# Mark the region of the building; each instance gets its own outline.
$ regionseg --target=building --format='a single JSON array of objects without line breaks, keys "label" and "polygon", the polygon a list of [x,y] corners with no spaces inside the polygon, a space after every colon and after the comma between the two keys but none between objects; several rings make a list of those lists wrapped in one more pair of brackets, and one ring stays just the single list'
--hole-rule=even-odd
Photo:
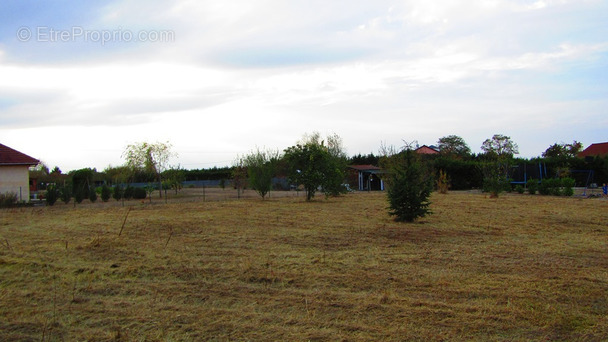
[{"label": "building", "polygon": [[434,146],[430,146],[424,145],[416,149],[415,152],[419,154],[430,155],[435,155],[440,153],[438,149]]},{"label": "building", "polygon": [[350,165],[348,175],[349,183],[352,187],[360,191],[379,190],[384,190],[384,183],[381,177],[386,172],[380,168],[372,165]]},{"label": "building", "polygon": [[582,158],[604,157],[608,156],[608,142],[603,142],[605,143],[596,143],[592,144],[584,150],[577,155]]},{"label": "building", "polygon": [[30,198],[30,191],[29,168],[38,164],[39,160],[20,152],[2,144],[0,144],[0,193],[15,193],[19,202],[29,202]]}]

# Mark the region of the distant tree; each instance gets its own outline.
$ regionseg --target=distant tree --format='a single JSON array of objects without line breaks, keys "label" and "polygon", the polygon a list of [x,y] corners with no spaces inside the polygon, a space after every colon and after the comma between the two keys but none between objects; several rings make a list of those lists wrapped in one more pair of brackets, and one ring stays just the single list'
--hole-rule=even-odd
[{"label": "distant tree", "polygon": [[497,134],[490,139],[486,139],[482,144],[481,148],[485,153],[487,161],[482,164],[482,169],[484,176],[484,189],[490,192],[492,197],[498,197],[499,193],[503,191],[507,187],[509,180],[508,181],[509,172],[514,155],[519,153],[517,144],[512,141],[510,137]]},{"label": "distant tree", "polygon": [[166,185],[171,189],[175,191],[176,195],[182,188],[182,183],[186,180],[185,174],[185,170],[178,166],[177,167],[173,167],[163,172],[163,176],[166,181]]},{"label": "distant tree", "polygon": [[344,151],[341,138],[335,134],[327,136],[327,145],[318,132],[315,132],[309,135],[304,135],[303,139],[296,145],[288,148],[284,152],[284,156],[283,161],[290,180],[294,183],[303,185],[306,191],[306,197],[307,201],[312,200],[318,188],[322,188],[326,196],[333,196],[347,192],[343,184],[345,177],[345,170],[348,160]]},{"label": "distant tree", "polygon": [[378,166],[379,164],[379,156],[377,156],[372,153],[370,153],[366,155],[361,155],[359,152],[359,154],[352,156],[349,161],[349,164],[354,165],[371,165]]},{"label": "distant tree", "polygon": [[73,194],[75,199],[78,204],[85,198],[89,198],[90,194],[90,189],[93,184],[94,186],[94,178],[97,173],[96,169],[92,168],[85,168],[77,170],[71,171],[67,174],[71,177],[71,181]]},{"label": "distant tree", "polygon": [[237,158],[233,164],[232,179],[232,183],[234,187],[237,191],[237,198],[241,199],[240,198],[243,191],[246,185],[247,177],[247,170],[245,166],[244,162],[242,158]]},{"label": "distant tree", "polygon": [[330,158],[326,166],[325,178],[323,184],[323,190],[326,196],[337,196],[346,193],[347,189],[344,185],[346,174],[345,174],[348,163],[348,159],[343,143],[342,138],[338,135],[334,133],[334,134],[327,136],[327,148]]},{"label": "distant tree", "polygon": [[517,144],[511,140],[511,138],[507,136],[499,134],[495,134],[493,137],[485,140],[482,145],[481,148],[486,154],[491,156],[495,156],[499,158],[512,158],[514,155],[519,153]]},{"label": "distant tree", "polygon": [[114,185],[119,184],[126,183],[131,175],[131,171],[128,166],[117,166],[119,167],[108,166],[103,172],[105,175],[107,181]]},{"label": "distant tree", "polygon": [[459,136],[454,135],[451,135],[440,138],[438,141],[438,146],[441,154],[449,156],[453,156],[464,157],[471,155],[471,151],[469,147],[464,140],[464,139]]},{"label": "distant tree", "polygon": [[575,141],[571,144],[566,144],[564,143],[560,144],[556,143],[552,145],[543,152],[542,156],[546,158],[575,158],[583,149],[582,143]]},{"label": "distant tree", "polygon": [[291,182],[297,184],[302,184],[306,192],[306,200],[309,201],[313,199],[317,189],[323,185],[328,162],[330,158],[329,152],[321,145],[313,143],[308,143],[303,145],[297,144],[288,148],[284,152],[284,159],[287,165],[288,171],[288,176]]},{"label": "distant tree", "polygon": [[429,198],[433,187],[432,178],[419,159],[419,154],[415,153],[413,147],[416,144],[406,144],[402,150],[396,153],[394,148],[385,149],[385,152],[381,160],[384,166],[389,168],[390,173],[387,192],[389,205],[389,214],[395,217],[395,221],[406,222],[412,222],[431,213],[429,208],[430,204]]},{"label": "distant tree", "polygon": [[242,163],[247,171],[249,185],[264,199],[271,189],[272,185],[272,178],[276,175],[277,163],[280,157],[280,153],[278,151],[266,150],[262,150],[258,149],[252,152],[244,157]]},{"label": "distant tree", "polygon": [[[168,168],[170,158],[177,155],[171,151],[172,146],[169,142],[163,143],[158,142],[156,143],[141,142],[136,144],[128,145],[123,154],[127,162],[127,166],[134,170],[146,170],[155,174],[159,185],[159,189],[162,189],[162,172]],[[159,191],[159,196],[162,197],[162,191]]]}]

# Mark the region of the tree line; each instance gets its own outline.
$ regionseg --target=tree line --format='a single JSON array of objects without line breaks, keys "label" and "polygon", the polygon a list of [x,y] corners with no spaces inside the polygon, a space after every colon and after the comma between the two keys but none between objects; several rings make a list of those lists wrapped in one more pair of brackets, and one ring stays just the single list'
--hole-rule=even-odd
[{"label": "tree line", "polygon": [[[50,184],[63,189],[60,194],[67,198],[69,193],[76,201],[100,195],[104,184],[112,188],[110,192],[115,193],[117,189],[130,195],[136,190],[141,197],[141,190],[126,189],[130,183],[146,183],[148,193],[160,189],[179,191],[183,182],[197,180],[217,180],[222,186],[229,183],[240,191],[246,187],[253,189],[264,199],[272,187],[272,178],[279,176],[287,178],[291,184],[302,187],[308,200],[312,200],[318,191],[328,196],[337,196],[347,191],[346,169],[348,165],[370,164],[387,168],[390,153],[382,146],[377,154],[347,156],[341,139],[336,133],[323,138],[318,132],[303,136],[300,141],[282,151],[257,148],[242,156],[238,156],[232,166],[189,170],[169,164],[169,160],[176,156],[170,143],[141,143],[128,145],[123,153],[125,164],[117,167],[110,166],[101,172],[90,168],[76,170],[64,175],[57,166],[51,171],[45,166],[39,167],[33,174],[43,186]],[[482,154],[472,153],[468,144],[459,136],[451,135],[440,138],[436,145],[437,154],[416,156],[431,179],[434,186],[459,190],[478,188],[494,193],[504,190],[515,180],[526,184],[530,178],[573,178],[577,186],[585,185],[588,180],[588,173],[573,174],[570,170],[591,170],[597,182],[605,182],[608,178],[608,158],[581,159],[577,156],[584,146],[575,140],[572,144],[556,143],[548,147],[541,157],[528,159],[514,157],[519,153],[517,144],[507,136],[497,134],[481,143]],[[415,150],[415,143],[409,143],[402,148],[392,149],[392,156]]]}]

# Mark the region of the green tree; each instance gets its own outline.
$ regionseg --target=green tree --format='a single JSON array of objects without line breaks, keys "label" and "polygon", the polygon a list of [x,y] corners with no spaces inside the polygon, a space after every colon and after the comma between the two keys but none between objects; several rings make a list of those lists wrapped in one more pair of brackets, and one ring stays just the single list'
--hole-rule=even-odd
[{"label": "green tree", "polygon": [[247,178],[247,171],[242,158],[237,158],[233,165],[232,176],[232,182],[233,186],[237,191],[237,198],[241,199],[240,198],[243,191],[246,186]]},{"label": "green tree", "polygon": [[277,151],[267,150],[265,151],[258,149],[245,156],[242,163],[247,171],[249,185],[264,199],[266,195],[270,192],[272,185],[272,179],[276,174],[276,169],[278,161],[280,157],[280,153]]},{"label": "green tree", "polygon": [[499,158],[512,158],[514,155],[519,153],[517,144],[511,140],[511,138],[507,136],[499,134],[495,134],[492,138],[486,139],[482,144],[481,149],[488,155],[495,156]]},{"label": "green tree", "polygon": [[582,143],[575,141],[571,144],[567,144],[563,143],[561,144],[556,143],[552,145],[546,150],[542,153],[542,157],[549,158],[575,158],[582,151],[583,147]]},{"label": "green tree", "polygon": [[330,158],[330,155],[325,146],[310,142],[303,145],[299,144],[287,148],[284,152],[284,160],[286,164],[289,179],[292,183],[304,185],[306,193],[306,200],[309,201],[313,199],[317,189],[323,185],[328,170],[328,166]]},{"label": "green tree", "polygon": [[95,177],[97,173],[96,169],[88,168],[81,169],[72,171],[68,174],[71,178],[72,189],[74,197],[77,203],[81,203],[82,199],[90,197],[90,188],[94,183]]},{"label": "green tree", "polygon": [[426,170],[419,159],[419,155],[411,148],[416,144],[408,144],[398,153],[394,154],[395,149],[391,149],[383,157],[383,164],[389,167],[390,172],[387,193],[389,205],[389,215],[394,216],[396,221],[403,222],[412,222],[431,213],[429,208],[430,204],[429,198],[433,187],[433,181],[430,175],[431,173]]},{"label": "green tree", "polygon": [[454,157],[455,156],[462,158],[467,157],[471,155],[471,150],[462,137],[455,135],[449,135],[444,137],[443,137],[438,140],[438,146],[441,154]]},{"label": "green tree", "polygon": [[336,134],[327,136],[327,148],[330,158],[326,166],[325,178],[323,185],[323,190],[326,196],[337,196],[346,193],[347,189],[344,185],[346,174],[345,174],[348,163],[348,158],[343,145],[342,139]]},{"label": "green tree", "polygon": [[[172,146],[169,142],[163,143],[158,142],[156,143],[141,142],[136,144],[128,145],[123,154],[127,162],[128,167],[133,170],[145,170],[155,174],[158,182],[159,189],[162,189],[162,172],[168,168],[170,158],[177,155],[171,150]],[[162,191],[159,191],[159,196],[162,197]]]},{"label": "green tree", "polygon": [[174,190],[176,195],[182,188],[182,184],[186,179],[185,170],[178,166],[179,167],[174,167],[167,170],[163,172],[163,176],[166,181],[166,183],[170,189]]},{"label": "green tree", "polygon": [[481,148],[485,153],[486,162],[482,163],[482,169],[484,176],[484,189],[490,192],[492,197],[498,197],[499,193],[503,191],[508,184],[509,173],[514,155],[519,153],[517,144],[512,141],[510,137],[496,133],[492,138],[485,140],[482,144]]}]

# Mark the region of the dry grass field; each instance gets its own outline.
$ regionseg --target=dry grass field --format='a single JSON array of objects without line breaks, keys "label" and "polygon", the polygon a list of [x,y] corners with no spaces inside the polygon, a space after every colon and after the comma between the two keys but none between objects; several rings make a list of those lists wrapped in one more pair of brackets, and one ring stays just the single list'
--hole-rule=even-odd
[{"label": "dry grass field", "polygon": [[433,215],[413,224],[396,224],[387,215],[385,193],[354,193],[343,197],[307,203],[290,193],[263,201],[254,197],[239,200],[203,201],[197,195],[177,202],[147,204],[133,201],[122,207],[118,202],[0,210],[0,341],[125,341],[272,340],[295,341],[499,340],[510,341],[537,340],[599,341],[608,339],[608,200],[510,195],[491,200],[482,194],[456,193],[432,196]]}]

